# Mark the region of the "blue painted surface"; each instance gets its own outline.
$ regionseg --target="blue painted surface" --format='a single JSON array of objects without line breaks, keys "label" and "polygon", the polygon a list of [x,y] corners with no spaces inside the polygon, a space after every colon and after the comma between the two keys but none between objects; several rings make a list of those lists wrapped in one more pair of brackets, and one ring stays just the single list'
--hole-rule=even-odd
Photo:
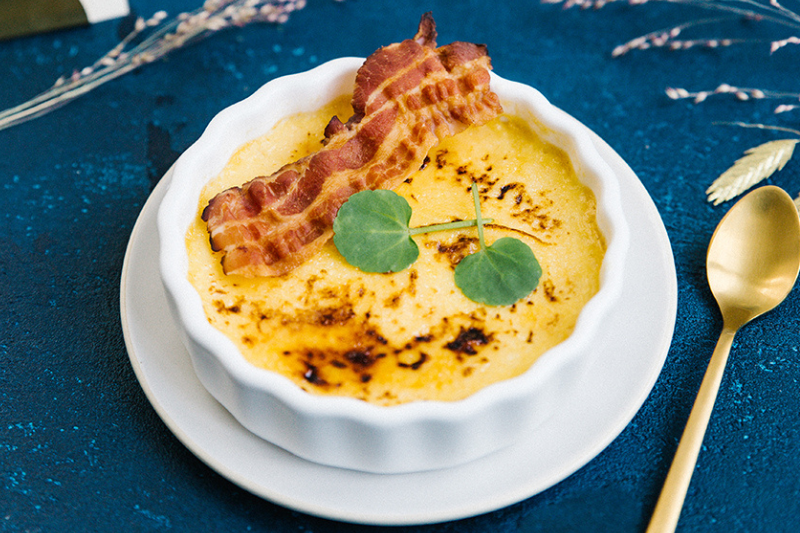
[{"label": "blue painted surface", "polygon": [[[584,468],[545,492],[505,509],[452,523],[395,529],[412,532],[643,532],[722,322],[705,282],[704,263],[707,241],[727,206],[714,207],[705,202],[704,188],[748,148],[781,135],[712,124],[716,121],[743,120],[797,127],[798,114],[772,116],[773,103],[719,98],[698,106],[666,99],[664,87],[712,88],[721,83],[797,91],[800,51],[790,48],[770,56],[767,45],[681,52],[647,51],[612,59],[609,52],[622,41],[703,13],[673,5],[610,6],[598,11],[565,10],[531,1],[490,2],[313,0],[283,27],[257,26],[222,33],[106,85],[54,113],[0,133],[0,310],[0,531],[236,531],[313,532],[378,531],[382,528],[341,524],[287,510],[246,493],[201,463],[167,430],[145,398],[127,359],[119,317],[119,279],[126,243],[141,207],[165,170],[198,137],[212,116],[275,77],[301,71],[340,56],[365,56],[379,46],[411,36],[422,11],[433,10],[443,43],[462,39],[487,43],[498,74],[533,86],[599,134],[631,165],[652,197],[664,221],[674,249],[679,285],[678,321],[667,363],[648,400],[620,437]],[[794,532],[800,512],[800,290],[796,289],[777,311],[751,324],[738,337],[680,523],[680,531]],[[59,75],[87,65],[117,43],[120,21],[0,43],[0,108],[18,104],[49,86]],[[195,0],[130,0],[134,10],[146,16],[163,7],[173,14],[196,6]],[[795,194],[800,190],[800,164],[794,161],[769,181]],[[748,22],[734,22],[729,31],[768,32]]]}]

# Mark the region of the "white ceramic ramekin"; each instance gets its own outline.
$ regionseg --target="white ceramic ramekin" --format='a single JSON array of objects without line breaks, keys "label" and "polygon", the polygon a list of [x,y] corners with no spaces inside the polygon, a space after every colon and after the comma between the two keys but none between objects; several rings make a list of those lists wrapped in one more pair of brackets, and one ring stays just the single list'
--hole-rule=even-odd
[{"label": "white ceramic ramekin", "polygon": [[550,104],[536,89],[492,75],[492,88],[500,97],[505,111],[528,120],[539,134],[568,153],[580,179],[594,191],[598,202],[598,222],[608,244],[601,274],[601,288],[582,311],[572,336],[540,357],[530,370],[518,377],[492,385],[458,402],[417,402],[385,408],[354,399],[309,395],[285,377],[250,365],[230,340],[208,323],[198,294],[187,280],[188,260],[184,236],[195,215],[202,186],[221,171],[237,147],[268,132],[279,119],[299,112],[315,110],[338,95],[352,92],[355,73],[364,59],[343,57],[308,71],[269,82],[250,97],[222,111],[211,122],[200,138],[181,156],[175,166],[172,181],[159,210],[160,269],[171,311],[197,374],[204,386],[238,421],[255,434],[303,458],[326,465],[377,473],[399,473],[446,468],[471,461],[507,446],[531,431],[571,396],[594,358],[593,341],[606,314],[619,297],[629,232],[622,212],[617,178],[596,151],[585,126]]}]

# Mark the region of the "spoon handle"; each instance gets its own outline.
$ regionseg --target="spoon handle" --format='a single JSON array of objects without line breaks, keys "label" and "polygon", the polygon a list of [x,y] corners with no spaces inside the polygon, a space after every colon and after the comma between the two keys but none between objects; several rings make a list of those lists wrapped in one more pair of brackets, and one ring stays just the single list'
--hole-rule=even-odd
[{"label": "spoon handle", "polygon": [[694,469],[720,386],[736,330],[726,326],[724,327],[711,358],[667,476],[646,533],[672,532],[675,530]]}]

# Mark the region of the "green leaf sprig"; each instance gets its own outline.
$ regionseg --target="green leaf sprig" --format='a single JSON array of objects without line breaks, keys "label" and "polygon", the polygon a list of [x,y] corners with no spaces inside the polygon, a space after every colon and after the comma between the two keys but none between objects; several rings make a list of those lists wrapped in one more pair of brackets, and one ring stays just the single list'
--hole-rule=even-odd
[{"label": "green leaf sprig", "polygon": [[455,283],[466,297],[474,301],[492,306],[510,305],[531,293],[537,286],[542,273],[541,268],[531,248],[517,238],[505,237],[499,239],[488,247],[485,242],[479,197],[476,184],[472,183],[472,193],[475,205],[480,251],[463,258],[455,268]]},{"label": "green leaf sprig", "polygon": [[482,217],[477,185],[473,181],[472,190],[476,213],[476,219],[409,228],[412,210],[406,199],[390,190],[368,190],[354,194],[341,207],[334,222],[334,244],[348,263],[366,272],[377,273],[398,272],[413,264],[419,256],[419,249],[412,237],[423,233],[477,227],[480,247],[479,251],[462,259],[455,268],[455,283],[466,297],[476,302],[493,306],[510,305],[531,293],[538,284],[542,270],[530,247],[515,238],[503,237],[487,247],[482,226],[493,221]]}]

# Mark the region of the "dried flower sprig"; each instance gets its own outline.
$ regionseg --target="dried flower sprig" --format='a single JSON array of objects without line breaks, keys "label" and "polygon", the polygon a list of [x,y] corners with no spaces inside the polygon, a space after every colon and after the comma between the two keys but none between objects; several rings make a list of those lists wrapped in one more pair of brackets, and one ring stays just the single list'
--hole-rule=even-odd
[{"label": "dried flower sprig", "polygon": [[709,201],[716,205],[734,198],[784,167],[791,158],[796,145],[800,139],[782,139],[768,142],[747,150],[744,156],[737,160],[734,165],[720,175],[706,191]]},{"label": "dried flower sprig", "polygon": [[[680,38],[686,30],[703,26],[712,26],[724,21],[731,20],[732,16],[725,16],[692,20],[667,28],[651,32],[637,37],[617,46],[612,52],[614,58],[634,50],[644,50],[655,47],[662,47],[674,50],[683,50],[695,47],[707,47],[714,48],[746,43],[770,43],[771,53],[790,44],[800,44],[800,38],[792,36],[780,40],[719,38],[713,37],[686,39]],[[782,5],[778,0],[770,0],[763,2],[756,0],[625,0],[629,5],[640,5],[657,2],[695,6],[711,11],[717,11],[738,17],[743,17],[757,22],[772,23],[793,30],[800,30],[800,15]],[[575,7],[599,9],[611,3],[617,3],[623,0],[541,0],[547,4],[562,4],[565,9]]]},{"label": "dried flower sprig", "polygon": [[[718,177],[707,190],[708,200],[716,205],[735,197],[783,168],[794,154],[794,148],[800,139],[783,139],[765,143],[750,149],[727,170]],[[635,50],[647,50],[653,48],[664,48],[670,50],[683,50],[699,46],[715,48],[745,43],[770,43],[770,53],[774,53],[786,46],[800,44],[800,37],[790,36],[778,40],[715,38],[681,39],[683,32],[690,28],[715,25],[730,18],[721,17],[693,20],[669,28],[648,33],[630,40],[614,48],[611,56],[618,57]],[[628,4],[638,5],[654,2],[663,2],[696,6],[707,10],[722,12],[758,22],[767,22],[792,30],[800,30],[800,14],[786,7],[778,0],[627,0]],[[796,102],[800,101],[800,93],[772,91],[756,88],[745,88],[723,83],[712,90],[690,91],[683,88],[666,88],[666,95],[673,100],[690,99],[697,105],[714,95],[732,95],[740,101],[771,99],[790,99]],[[542,3],[561,4],[566,8],[577,6],[584,8],[601,8],[610,3],[622,0],[542,0]],[[782,127],[732,122],[734,126],[784,131],[800,136],[800,131]],[[773,108],[776,114],[792,111],[800,107],[800,103],[782,103]],[[794,201],[800,211],[800,194]]]},{"label": "dried flower sprig", "polygon": [[[706,191],[709,201],[716,205],[732,199],[759,183],[784,167],[792,157],[797,143],[800,142],[800,138],[770,141],[745,151],[745,155],[736,161],[734,165],[720,175]],[[800,130],[776,126],[738,122],[724,122],[716,124],[730,125],[738,127],[787,132],[800,137]],[[800,212],[800,195],[794,201]]]},{"label": "dried flower sprig", "polygon": [[226,28],[243,26],[255,22],[282,24],[289,20],[290,13],[305,8],[306,0],[206,0],[201,8],[169,18],[166,12],[159,11],[147,19],[140,17],[135,21],[133,30],[116,46],[88,67],[74,71],[70,76],[60,76],[52,87],[24,103],[0,112],[0,130],[17,125],[48,113],[85,94],[103,84],[165,56],[172,51],[199,40]]},{"label": "dried flower sprig", "polygon": [[[800,16],[792,10],[785,7],[777,0],[762,1],[758,0],[541,0],[546,4],[561,4],[566,9],[577,7],[584,9],[600,9],[609,4],[624,2],[630,5],[641,5],[658,2],[696,6],[707,10],[716,11],[739,16],[743,16],[754,20],[771,22],[800,30]],[[688,23],[692,25],[705,23],[702,21]]]},{"label": "dried flower sprig", "polygon": [[[740,44],[749,41],[744,39],[719,38],[677,39],[684,31],[690,28],[718,23],[728,19],[724,17],[718,17],[687,22],[683,24],[645,34],[615,47],[612,53],[612,57],[619,57],[633,50],[646,50],[653,47],[657,48],[661,47],[673,50],[684,50],[696,47],[716,48],[730,46],[734,44]],[[748,40],[755,43],[755,40]]]},{"label": "dried flower sprig", "polygon": [[[669,98],[674,100],[685,99],[692,99],[695,104],[699,104],[711,96],[718,95],[733,95],[737,100],[746,101],[752,99],[760,100],[763,99],[792,99],[796,101],[800,100],[800,93],[772,91],[755,88],[747,88],[737,87],[724,83],[712,90],[707,90],[692,92],[682,88],[667,88],[666,93]],[[774,112],[777,114],[793,110],[800,106],[796,104],[781,104],[775,107]]]}]

